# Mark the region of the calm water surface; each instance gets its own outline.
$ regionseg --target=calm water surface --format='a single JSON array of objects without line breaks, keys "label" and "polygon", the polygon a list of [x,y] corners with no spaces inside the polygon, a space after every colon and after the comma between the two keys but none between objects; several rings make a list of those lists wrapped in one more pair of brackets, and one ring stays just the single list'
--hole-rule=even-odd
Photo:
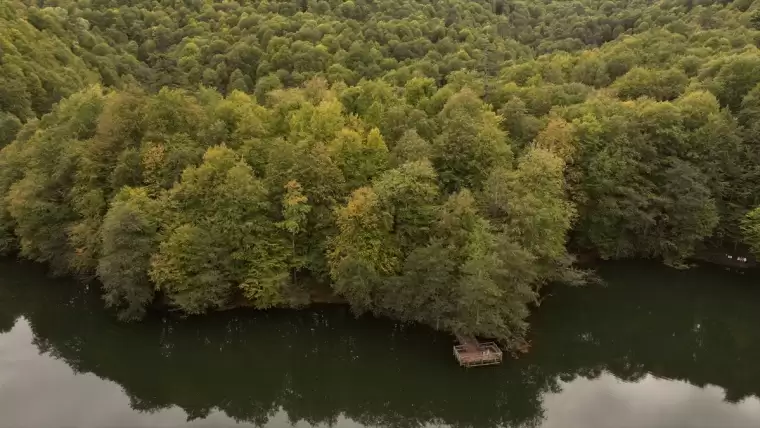
[{"label": "calm water surface", "polygon": [[610,263],[598,269],[608,286],[578,289],[556,287],[532,317],[532,352],[496,368],[459,369],[451,355],[451,337],[421,327],[405,326],[366,317],[356,319],[343,307],[325,307],[306,311],[234,312],[184,320],[157,316],[142,323],[122,325],[103,309],[98,296],[73,282],[49,279],[39,266],[0,259],[0,428],[78,427],[341,427],[474,427],[609,428],[672,427],[739,428],[760,427],[760,280],[710,267],[677,272],[654,264]]}]

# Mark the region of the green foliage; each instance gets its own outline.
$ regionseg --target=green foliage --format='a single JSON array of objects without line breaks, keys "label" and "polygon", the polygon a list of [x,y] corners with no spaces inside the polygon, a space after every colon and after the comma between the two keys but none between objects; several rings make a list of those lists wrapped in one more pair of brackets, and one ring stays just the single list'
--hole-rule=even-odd
[{"label": "green foliage", "polygon": [[742,222],[741,228],[744,235],[744,241],[756,256],[760,255],[760,208],[756,208],[746,214]]},{"label": "green foliage", "polygon": [[423,323],[452,332],[495,337],[514,347],[524,338],[529,305],[544,282],[584,282],[586,274],[573,268],[569,248],[606,258],[655,257],[679,265],[702,247],[747,241],[753,248],[760,181],[760,34],[756,10],[747,3],[689,5],[633,1],[618,4],[600,0],[519,2],[386,0],[371,2],[204,2],[8,0],[0,4],[0,252],[49,263],[54,271],[102,281],[105,301],[127,319],[139,318],[154,300],[168,301],[175,309],[192,314],[234,306],[296,306],[329,285],[355,309]]},{"label": "green foliage", "polygon": [[617,92],[620,99],[635,99],[644,96],[663,101],[675,99],[683,93],[688,83],[688,78],[683,71],[675,69],[660,71],[649,70],[637,67],[632,69],[628,73],[616,80],[612,86]]},{"label": "green foliage", "polygon": [[437,215],[440,193],[437,174],[428,160],[406,163],[395,169],[387,171],[373,182],[372,188],[377,194],[386,211],[393,216],[393,230],[402,251],[406,254],[419,243],[426,240],[430,232],[430,225]]},{"label": "green foliage", "polygon": [[411,162],[425,160],[430,160],[432,153],[432,147],[430,143],[421,138],[415,130],[409,130],[404,133],[391,152],[389,162],[392,165],[398,166],[407,162]]},{"label": "green foliage", "polygon": [[22,125],[18,118],[14,115],[10,113],[0,112],[0,149],[13,141],[15,138]]},{"label": "green foliage", "polygon": [[714,133],[718,126],[730,129],[713,98],[694,93],[670,103],[666,102],[656,103],[646,100],[625,103],[609,100],[602,100],[572,112],[579,135],[579,161],[572,166],[572,173],[579,185],[574,196],[579,206],[581,242],[608,258],[639,256],[662,257],[670,261],[678,261],[692,254],[696,245],[711,235],[717,224],[718,217],[715,198],[730,194],[728,183],[736,167],[733,163],[739,154],[739,144],[731,137],[736,131]]},{"label": "green foliage", "polygon": [[50,263],[56,273],[63,273],[68,270],[78,250],[69,239],[69,231],[79,217],[74,206],[72,190],[80,144],[94,135],[98,117],[104,105],[104,98],[100,88],[96,87],[75,95],[61,103],[57,110],[43,119],[35,133],[19,149],[17,162],[22,171],[15,182],[8,187],[4,202],[15,226],[15,233],[19,240],[21,254],[33,260]]},{"label": "green foliage", "polygon": [[282,211],[283,221],[277,225],[289,233],[295,235],[304,230],[304,225],[307,215],[312,210],[308,203],[308,198],[303,195],[301,185],[296,181],[290,181],[285,186],[286,192],[282,200]]},{"label": "green foliage", "polygon": [[302,187],[297,181],[291,180],[285,186],[285,193],[282,199],[282,216],[283,220],[276,225],[291,235],[291,259],[290,266],[293,273],[293,283],[297,283],[296,271],[306,266],[306,261],[302,254],[300,249],[296,247],[296,237],[306,231],[308,216],[312,208],[308,203],[308,199],[302,192]]},{"label": "green foliage", "polygon": [[455,190],[465,188],[480,188],[490,169],[497,165],[510,162],[512,154],[506,134],[499,128],[500,118],[495,114],[470,90],[464,89],[450,98],[439,115],[442,130],[433,147],[433,161],[447,190]]},{"label": "green foliage", "polygon": [[146,308],[154,299],[154,288],[149,278],[150,260],[157,247],[161,205],[159,201],[151,199],[145,189],[124,187],[114,199],[104,219],[100,230],[102,254],[98,261],[97,274],[104,287],[104,298],[107,306],[119,309],[119,317],[126,320],[138,319],[143,316]]},{"label": "green foliage", "polygon": [[484,189],[484,199],[488,214],[510,239],[519,244],[540,260],[561,261],[567,258],[566,243],[568,233],[575,215],[575,210],[565,195],[564,162],[557,156],[543,149],[532,148],[519,159],[517,169],[513,170],[498,168],[493,171]]},{"label": "green foliage", "polygon": [[176,306],[189,313],[200,313],[225,306],[231,303],[237,289],[256,306],[264,308],[284,303],[285,299],[282,288],[287,279],[285,260],[286,247],[269,215],[270,206],[264,184],[255,177],[251,168],[230,149],[222,146],[209,149],[206,153],[202,165],[184,170],[180,181],[168,192],[167,199],[168,219],[164,227],[166,236],[152,262],[150,277]]},{"label": "green foliage", "polygon": [[340,168],[349,188],[355,188],[366,183],[386,167],[388,156],[388,149],[377,128],[373,128],[365,137],[359,132],[348,129],[344,129],[338,133],[336,137],[328,146],[331,154]]},{"label": "green foliage", "polygon": [[756,52],[752,52],[727,59],[724,64],[720,67],[714,80],[716,88],[716,94],[722,103],[726,105],[734,111],[738,111],[741,103],[744,97],[754,86],[760,82],[760,58]]},{"label": "green foliage", "polygon": [[[449,309],[437,314],[428,314],[441,322],[444,328],[458,334],[494,337],[507,344],[516,345],[522,341],[528,325],[524,320],[528,313],[526,304],[534,300],[536,296],[531,285],[538,277],[532,266],[533,257],[524,250],[504,237],[493,233],[487,220],[477,212],[474,199],[467,190],[452,195],[443,206],[439,218],[435,224],[431,244],[443,247],[448,253],[444,254],[455,265],[448,292],[438,297]],[[428,318],[427,322],[433,325],[433,319]]]},{"label": "green foliage", "polygon": [[65,28],[64,19],[50,8],[40,9],[22,6],[16,1],[11,1],[12,6],[19,6],[12,17],[0,15],[0,108],[0,114],[11,114],[23,122],[36,116],[49,112],[55,103],[97,81],[97,72],[93,71],[71,45],[76,38],[73,29]]},{"label": "green foliage", "polygon": [[400,250],[392,234],[393,220],[392,215],[383,205],[376,192],[372,188],[362,187],[353,192],[346,206],[339,209],[337,213],[337,222],[339,233],[335,240],[331,254],[333,269],[333,277],[336,277],[336,269],[343,258],[349,258],[361,260],[376,272],[389,274],[395,272],[398,268]]}]

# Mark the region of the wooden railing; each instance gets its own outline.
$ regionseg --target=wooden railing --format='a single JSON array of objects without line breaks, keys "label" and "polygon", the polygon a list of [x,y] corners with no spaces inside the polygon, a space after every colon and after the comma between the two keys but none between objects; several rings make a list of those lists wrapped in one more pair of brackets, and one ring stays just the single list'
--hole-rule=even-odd
[{"label": "wooden railing", "polygon": [[474,344],[470,343],[463,345],[456,345],[453,349],[455,357],[461,366],[469,367],[500,364],[503,359],[503,353],[495,342],[486,342]]}]

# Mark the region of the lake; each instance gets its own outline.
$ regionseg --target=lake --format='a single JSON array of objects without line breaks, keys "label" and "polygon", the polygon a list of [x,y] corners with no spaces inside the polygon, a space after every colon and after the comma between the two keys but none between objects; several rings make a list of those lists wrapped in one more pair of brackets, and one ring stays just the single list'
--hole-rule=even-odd
[{"label": "lake", "polygon": [[754,273],[732,273],[713,266],[680,271],[645,262],[609,262],[597,268],[606,285],[578,288],[554,286],[531,317],[531,352],[496,367],[461,369],[452,356],[453,337],[427,328],[364,316],[357,319],[344,306],[324,306],[305,310],[235,311],[185,319],[156,314],[142,323],[124,324],[103,308],[97,291],[70,280],[50,279],[39,265],[0,259],[0,428],[77,427],[341,427],[474,427],[608,428],[759,427],[760,421],[760,283]]}]

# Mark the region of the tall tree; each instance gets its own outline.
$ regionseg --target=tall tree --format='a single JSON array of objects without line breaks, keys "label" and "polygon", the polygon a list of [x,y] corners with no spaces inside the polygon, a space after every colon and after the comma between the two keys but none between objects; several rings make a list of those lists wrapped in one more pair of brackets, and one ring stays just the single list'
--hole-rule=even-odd
[{"label": "tall tree", "polygon": [[333,242],[330,254],[330,269],[336,291],[347,298],[354,310],[361,312],[372,308],[375,290],[384,275],[392,275],[398,270],[400,262],[400,248],[392,232],[393,224],[392,214],[383,205],[377,194],[372,188],[362,187],[353,192],[347,204],[337,210],[337,223],[339,232]]},{"label": "tall tree", "polygon": [[267,307],[286,303],[284,292],[288,276],[285,260],[287,244],[279,235],[275,223],[269,218],[270,206],[263,183],[254,176],[252,169],[231,150],[223,146],[208,149],[200,166],[188,168],[183,174],[182,180],[169,191],[167,203],[171,213],[165,227],[167,236],[162,242],[158,252],[153,258],[150,274],[152,279],[177,307],[188,313],[200,313],[230,304],[237,294],[237,290],[257,307]]},{"label": "tall tree", "polygon": [[571,259],[566,248],[567,238],[575,216],[575,210],[566,193],[564,177],[564,161],[551,153],[541,148],[532,148],[519,159],[517,170],[498,168],[493,171],[484,187],[483,198],[486,212],[495,225],[510,241],[518,244],[536,258],[536,264],[544,269],[544,279],[569,279]]},{"label": "tall tree", "polygon": [[150,280],[149,273],[151,256],[157,251],[159,240],[159,228],[161,224],[161,201],[152,200],[145,189],[124,187],[114,199],[104,219],[100,232],[102,249],[97,268],[98,279],[103,283],[106,306],[117,308],[121,319],[132,320],[141,318],[154,297],[154,287]]},{"label": "tall tree", "polygon": [[290,235],[291,241],[291,247],[290,262],[293,278],[293,283],[297,283],[297,270],[305,266],[306,262],[300,253],[301,250],[296,247],[296,235],[303,233],[307,226],[307,217],[312,208],[308,203],[308,198],[303,194],[301,185],[297,181],[291,180],[285,186],[285,193],[282,199],[282,221],[276,224]]},{"label": "tall tree", "polygon": [[450,191],[464,188],[479,189],[489,172],[494,166],[511,161],[512,154],[506,134],[499,127],[500,118],[495,114],[469,89],[463,89],[448,100],[438,117],[443,130],[435,142],[433,148],[433,162],[446,189]]}]

